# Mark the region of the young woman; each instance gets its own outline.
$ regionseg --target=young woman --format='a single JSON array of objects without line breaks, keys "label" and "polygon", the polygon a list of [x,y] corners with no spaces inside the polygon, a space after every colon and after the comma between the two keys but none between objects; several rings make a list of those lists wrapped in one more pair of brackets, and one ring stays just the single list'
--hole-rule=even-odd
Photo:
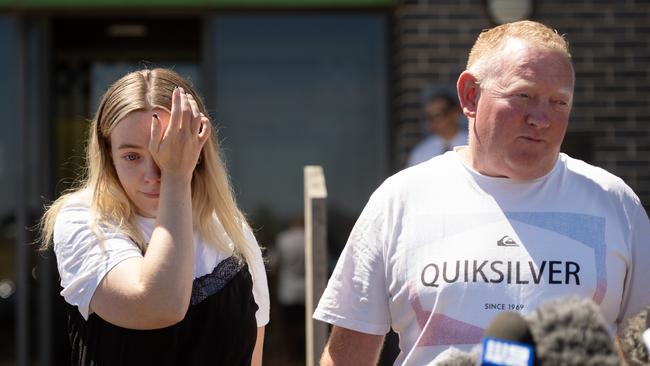
[{"label": "young woman", "polygon": [[189,83],[171,70],[153,69],[127,74],[110,87],[103,97],[89,131],[85,179],[79,188],[57,199],[41,220],[44,247],[53,243],[61,279],[62,295],[68,304],[70,337],[73,365],[261,365],[264,327],[269,321],[269,296],[261,252],[244,217],[235,203],[225,167],[219,155],[218,143],[202,102]]}]

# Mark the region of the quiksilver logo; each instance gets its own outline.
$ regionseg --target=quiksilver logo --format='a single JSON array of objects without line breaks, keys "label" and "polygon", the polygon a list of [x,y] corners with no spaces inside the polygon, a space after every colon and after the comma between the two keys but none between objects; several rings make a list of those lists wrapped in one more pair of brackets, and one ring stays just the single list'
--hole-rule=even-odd
[{"label": "quiksilver logo", "polygon": [[515,242],[512,238],[507,235],[506,235],[497,241],[497,246],[518,246],[517,242]]},{"label": "quiksilver logo", "polygon": [[473,260],[467,259],[463,260],[453,260],[426,264],[423,268],[421,274],[421,282],[424,286],[437,288],[444,283],[448,284],[457,282],[474,283],[482,282],[487,283],[527,284],[533,284],[537,285],[541,283],[550,285],[561,284],[567,285],[571,284],[580,285],[580,266],[578,262],[566,261],[543,260],[537,264],[531,261]]}]

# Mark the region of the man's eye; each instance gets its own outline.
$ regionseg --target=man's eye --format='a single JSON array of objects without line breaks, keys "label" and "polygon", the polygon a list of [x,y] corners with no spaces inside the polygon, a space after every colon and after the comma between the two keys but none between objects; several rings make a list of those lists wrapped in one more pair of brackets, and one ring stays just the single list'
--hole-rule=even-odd
[{"label": "man's eye", "polygon": [[519,93],[515,95],[519,96],[517,97],[524,98],[528,99],[529,97],[529,95],[525,93]]}]

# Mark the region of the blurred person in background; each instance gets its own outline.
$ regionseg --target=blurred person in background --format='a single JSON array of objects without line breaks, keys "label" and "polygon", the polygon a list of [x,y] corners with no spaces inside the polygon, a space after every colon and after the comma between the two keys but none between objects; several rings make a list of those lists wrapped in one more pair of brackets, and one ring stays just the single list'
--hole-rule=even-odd
[{"label": "blurred person in background", "polygon": [[104,94],[90,127],[84,180],[78,188],[60,197],[49,207],[41,222],[43,248],[53,245],[63,290],[61,294],[67,302],[73,365],[261,365],[264,328],[268,322],[269,298],[261,252],[245,218],[236,205],[214,131],[202,101],[191,85],[172,70],[146,69],[127,74],[112,85]]},{"label": "blurred person in background", "polygon": [[278,301],[282,307],[283,323],[285,330],[284,336],[291,341],[285,342],[290,353],[290,358],[294,364],[303,364],[305,359],[305,342],[301,341],[305,338],[305,241],[304,219],[302,215],[298,215],[294,218],[291,226],[278,234],[276,241],[276,249],[278,272]]},{"label": "blurred person in background", "polygon": [[451,150],[456,146],[466,145],[468,137],[466,129],[459,125],[462,118],[462,112],[459,105],[457,96],[444,90],[429,90],[426,94],[424,109],[427,127],[428,136],[414,147],[409,156],[407,165],[410,167],[428,160],[436,156]]},{"label": "blurred person in background", "polygon": [[467,66],[458,78],[457,89],[461,107],[469,122],[469,144],[402,171],[387,179],[373,194],[356,223],[313,317],[334,325],[321,359],[321,365],[352,364],[356,366],[376,364],[385,334],[391,327],[399,336],[400,353],[395,365],[425,365],[444,360],[451,346],[466,351],[481,340],[485,328],[496,312],[507,310],[526,314],[549,300],[571,295],[594,300],[611,330],[650,303],[647,281],[650,276],[650,221],[638,197],[619,177],[560,152],[572,108],[575,75],[567,41],[557,32],[538,22],[524,21],[501,25],[482,32],[470,51]]}]

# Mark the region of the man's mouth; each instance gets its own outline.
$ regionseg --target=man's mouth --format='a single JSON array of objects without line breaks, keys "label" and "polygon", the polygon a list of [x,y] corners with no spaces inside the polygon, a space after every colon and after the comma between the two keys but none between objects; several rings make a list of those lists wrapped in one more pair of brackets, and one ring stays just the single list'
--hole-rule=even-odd
[{"label": "man's mouth", "polygon": [[544,140],[539,138],[528,136],[521,136],[519,137],[527,141],[532,142],[539,143],[544,142]]}]

